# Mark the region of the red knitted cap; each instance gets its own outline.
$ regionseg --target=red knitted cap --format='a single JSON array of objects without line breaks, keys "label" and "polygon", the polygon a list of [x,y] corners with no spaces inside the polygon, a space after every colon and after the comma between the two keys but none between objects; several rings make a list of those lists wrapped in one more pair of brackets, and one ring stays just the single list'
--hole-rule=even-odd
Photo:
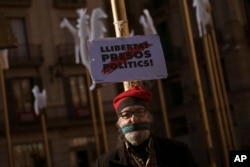
[{"label": "red knitted cap", "polygon": [[148,90],[140,86],[136,86],[134,87],[133,87],[128,90],[121,93],[114,98],[113,102],[113,106],[115,110],[117,113],[118,114],[121,110],[127,106],[134,105],[142,105],[146,107],[146,109],[151,101],[152,95],[152,93]]}]

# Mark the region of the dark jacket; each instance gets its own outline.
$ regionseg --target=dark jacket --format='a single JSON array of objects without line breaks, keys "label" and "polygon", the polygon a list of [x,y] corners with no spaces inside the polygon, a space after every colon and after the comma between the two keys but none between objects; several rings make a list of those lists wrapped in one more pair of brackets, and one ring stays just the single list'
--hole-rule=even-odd
[{"label": "dark jacket", "polygon": [[[157,163],[157,167],[196,167],[195,161],[194,160],[188,147],[184,144],[180,142],[169,139],[163,138],[154,137],[154,144]],[[96,167],[129,167],[129,163],[126,157],[126,150],[125,145],[122,145],[97,158],[96,165]]]}]

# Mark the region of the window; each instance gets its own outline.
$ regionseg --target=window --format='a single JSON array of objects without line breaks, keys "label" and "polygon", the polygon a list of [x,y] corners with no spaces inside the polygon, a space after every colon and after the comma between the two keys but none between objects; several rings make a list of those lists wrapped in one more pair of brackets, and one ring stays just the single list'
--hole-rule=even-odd
[{"label": "window", "polygon": [[61,61],[70,62],[68,61],[75,63],[75,42],[79,41],[78,40],[74,38],[78,38],[77,33],[76,23],[76,19],[71,18],[67,18],[67,19],[73,28],[75,28],[75,32],[69,25],[68,27],[67,21],[62,19],[60,24],[61,28],[63,43],[59,45],[58,44],[57,50],[59,58],[60,56]]},{"label": "window", "polygon": [[[66,23],[61,25],[65,25],[62,27],[62,30],[63,38],[66,44],[74,44],[74,37],[72,33],[76,33],[74,32],[71,33],[70,27],[69,26],[68,28]],[[78,19],[74,18],[67,18],[67,19],[69,22],[73,27],[73,29],[74,27],[76,31],[77,30],[77,26],[76,28],[77,23],[76,20]],[[63,23],[64,23],[63,19],[62,18]]]},{"label": "window", "polygon": [[25,23],[25,19],[23,18],[8,18],[8,20],[15,36],[17,40],[18,44],[18,47],[16,48],[10,49],[9,52],[10,59],[20,60],[25,58],[26,60],[29,56],[27,42],[27,36]]},{"label": "window", "polygon": [[86,106],[88,101],[87,96],[87,89],[86,91],[87,86],[85,82],[85,79],[81,76],[72,76],[74,77],[70,77],[70,83],[72,95],[73,103],[74,106],[77,107]]},{"label": "window", "polygon": [[12,83],[12,87],[14,95],[14,98],[16,106],[16,111],[19,112],[29,112],[33,111],[33,100],[32,93],[31,91],[32,87],[30,79],[14,79]]},{"label": "window", "polygon": [[46,165],[46,159],[44,154],[44,150],[42,142],[32,142],[34,143],[30,143],[14,145],[13,149],[14,151],[15,167],[45,167]]},{"label": "window", "polygon": [[[35,85],[34,82],[38,82],[35,84],[39,85],[40,82],[38,78],[14,78],[16,79],[11,79],[7,81],[8,84],[6,85],[7,89],[8,99],[8,105],[9,111],[16,117],[11,117],[12,120],[16,122],[17,121],[22,123],[27,122],[31,122],[36,120],[36,118],[33,107],[34,99],[32,91],[33,86]],[[15,119],[17,118],[18,120]]]},{"label": "window", "polygon": [[88,87],[86,83],[86,79],[83,76],[79,75],[75,75],[77,76],[72,76],[69,78],[71,94],[72,98],[72,101],[73,107],[77,115],[80,116],[89,115],[88,92]]}]

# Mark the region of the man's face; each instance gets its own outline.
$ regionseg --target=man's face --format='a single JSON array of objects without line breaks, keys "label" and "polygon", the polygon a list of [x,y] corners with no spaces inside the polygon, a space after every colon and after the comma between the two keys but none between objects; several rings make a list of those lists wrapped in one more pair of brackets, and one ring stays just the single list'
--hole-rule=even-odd
[{"label": "man's face", "polygon": [[[145,123],[151,123],[151,120],[148,112],[145,108],[144,106],[138,105],[134,105],[132,106],[128,106],[121,110],[117,124],[119,128],[121,128],[127,125]],[[135,130],[137,131],[133,131],[125,133],[124,138],[133,145],[138,145],[149,138],[150,134],[150,130]]]}]

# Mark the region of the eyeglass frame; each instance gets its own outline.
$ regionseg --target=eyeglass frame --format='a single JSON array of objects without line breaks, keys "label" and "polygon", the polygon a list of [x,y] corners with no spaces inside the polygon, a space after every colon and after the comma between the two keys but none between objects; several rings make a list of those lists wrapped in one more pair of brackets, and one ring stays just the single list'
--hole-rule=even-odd
[{"label": "eyeglass frame", "polygon": [[[121,112],[119,115],[119,117],[125,119],[125,120],[130,119],[133,115],[137,117],[141,117],[140,118],[145,116],[148,111],[147,109],[143,108],[139,108],[134,110],[133,111],[129,110]],[[123,115],[123,113],[126,113],[126,115]]]}]

